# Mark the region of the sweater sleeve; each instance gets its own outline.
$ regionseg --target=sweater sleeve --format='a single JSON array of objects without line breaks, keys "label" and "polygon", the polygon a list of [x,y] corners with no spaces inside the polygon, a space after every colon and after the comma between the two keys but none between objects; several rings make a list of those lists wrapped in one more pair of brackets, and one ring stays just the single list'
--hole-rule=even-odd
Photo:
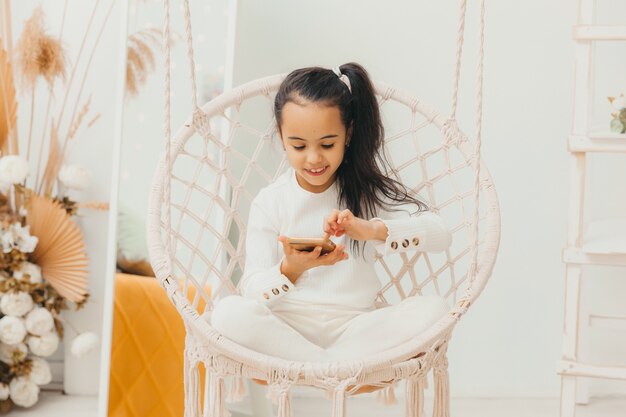
[{"label": "sweater sleeve", "polygon": [[246,242],[246,256],[244,273],[240,283],[240,288],[244,297],[251,298],[268,305],[272,305],[290,291],[296,290],[294,284],[284,275],[279,271],[283,256],[278,251],[277,239],[280,233],[272,220],[255,200],[251,205],[248,223]]},{"label": "sweater sleeve", "polygon": [[372,218],[370,221],[380,220],[385,224],[388,230],[388,234],[385,241],[377,240],[373,241],[375,247],[380,254],[385,255],[415,250],[423,252],[441,252],[445,250],[450,246],[452,239],[451,233],[441,217],[433,212],[427,211],[419,212],[413,215],[407,210],[402,210],[403,206],[399,206],[400,211],[389,211],[381,210],[378,217]]}]

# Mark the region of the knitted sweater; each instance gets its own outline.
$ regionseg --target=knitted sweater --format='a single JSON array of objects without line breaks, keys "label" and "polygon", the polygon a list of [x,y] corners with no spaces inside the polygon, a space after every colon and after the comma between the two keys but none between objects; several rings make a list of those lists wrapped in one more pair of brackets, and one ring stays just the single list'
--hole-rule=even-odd
[{"label": "knitted sweater", "polygon": [[285,299],[316,304],[330,304],[362,309],[372,308],[381,284],[374,267],[375,250],[384,255],[416,250],[438,252],[445,250],[451,244],[451,234],[441,218],[432,212],[421,212],[411,216],[416,209],[415,204],[403,211],[386,211],[380,208],[375,219],[383,221],[388,229],[387,241],[375,240],[365,241],[364,253],[354,254],[351,250],[350,240],[346,235],[330,238],[337,244],[344,244],[350,257],[329,266],[320,266],[307,270],[296,281],[295,285],[279,271],[284,254],[282,243],[276,239],[281,235],[292,237],[321,237],[323,233],[323,220],[334,209],[343,210],[338,205],[338,190],[336,182],[321,193],[308,192],[298,184],[295,171],[290,168],[274,182],[261,190],[251,204],[248,222],[245,269],[240,284],[243,296],[253,298],[270,306]]}]

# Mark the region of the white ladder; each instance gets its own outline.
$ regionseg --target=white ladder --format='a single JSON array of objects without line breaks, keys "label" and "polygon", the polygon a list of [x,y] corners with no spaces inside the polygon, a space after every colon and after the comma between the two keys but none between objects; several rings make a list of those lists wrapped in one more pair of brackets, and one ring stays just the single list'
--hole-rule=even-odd
[{"label": "white ladder", "polygon": [[594,43],[606,41],[626,41],[626,25],[602,25],[594,23],[595,0],[579,0],[577,22],[573,29],[572,36],[575,42],[575,85],[572,132],[567,142],[570,155],[570,190],[567,246],[562,253],[566,269],[565,309],[562,357],[558,365],[558,371],[562,378],[560,417],[574,417],[577,404],[588,403],[588,392],[585,377],[604,378],[626,380],[626,366],[608,365],[601,366],[584,363],[581,354],[585,333],[591,319],[596,322],[620,322],[626,325],[626,317],[612,317],[590,316],[586,303],[581,301],[581,286],[582,270],[585,265],[603,265],[626,266],[626,253],[611,249],[606,243],[612,233],[626,233],[626,219],[608,219],[590,223],[585,232],[585,190],[587,153],[594,152],[626,153],[626,135],[605,132],[590,132],[593,68],[593,55]]}]

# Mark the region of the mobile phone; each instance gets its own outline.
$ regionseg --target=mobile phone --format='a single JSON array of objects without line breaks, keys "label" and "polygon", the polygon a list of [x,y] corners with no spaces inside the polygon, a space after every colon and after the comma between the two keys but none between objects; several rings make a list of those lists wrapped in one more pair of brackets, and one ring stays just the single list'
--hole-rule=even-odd
[{"label": "mobile phone", "polygon": [[325,254],[334,251],[335,247],[336,247],[335,243],[328,239],[318,238],[287,238],[287,243],[293,248],[297,250],[302,251],[310,252],[314,250],[316,246],[321,246],[322,248],[321,254]]}]

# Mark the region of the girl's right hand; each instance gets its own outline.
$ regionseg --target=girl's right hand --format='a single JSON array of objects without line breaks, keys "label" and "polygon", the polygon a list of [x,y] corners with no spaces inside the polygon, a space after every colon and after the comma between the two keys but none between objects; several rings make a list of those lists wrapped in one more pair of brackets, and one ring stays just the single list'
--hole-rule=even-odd
[{"label": "girl's right hand", "polygon": [[[277,238],[283,245],[285,256],[280,266],[281,273],[289,278],[294,284],[300,275],[309,269],[319,266],[325,266],[332,265],[348,258],[348,254],[344,251],[345,245],[340,244],[331,252],[321,255],[322,246],[317,246],[312,252],[300,251],[292,248],[287,242],[287,238],[281,235]],[[328,234],[324,236],[327,238]]]}]

